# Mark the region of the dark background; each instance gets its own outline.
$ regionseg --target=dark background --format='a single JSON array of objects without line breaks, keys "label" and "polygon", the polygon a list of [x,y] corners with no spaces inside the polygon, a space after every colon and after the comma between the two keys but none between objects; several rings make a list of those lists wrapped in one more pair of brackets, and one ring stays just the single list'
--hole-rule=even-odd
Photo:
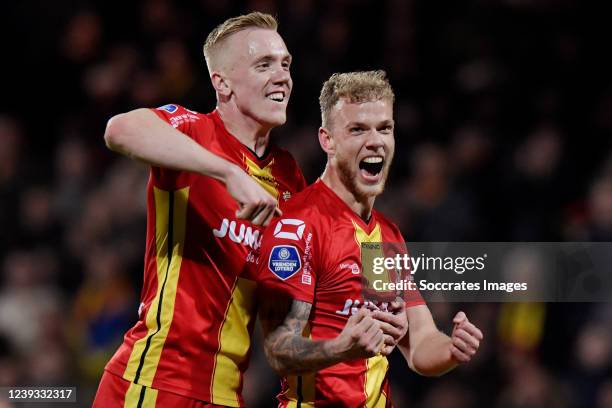
[{"label": "dark background", "polygon": [[[87,406],[95,390],[102,368],[136,318],[144,248],[146,167],[107,151],[102,138],[106,122],[112,115],[139,107],[178,103],[201,112],[211,111],[216,103],[201,51],[207,33],[225,18],[258,9],[278,16],[281,32],[293,57],[294,91],[290,101],[288,123],[273,132],[273,139],[293,152],[311,183],[320,173],[326,160],[315,139],[319,123],[318,94],[323,81],[336,71],[386,69],[396,93],[396,155],[389,186],[376,205],[400,226],[408,241],[612,241],[612,104],[609,14],[588,2],[563,0],[381,1],[180,1],[66,1],[42,2],[25,0],[4,5],[1,15],[3,67],[0,108],[0,385],[78,385],[80,405]],[[461,308],[485,331],[485,340],[476,360],[441,379],[424,379],[409,371],[399,352],[392,360],[393,395],[398,407],[612,407],[612,309],[610,304],[431,304],[439,328],[449,333],[452,316]],[[279,382],[267,367],[260,346],[256,344],[245,392],[249,406],[272,407]]]}]

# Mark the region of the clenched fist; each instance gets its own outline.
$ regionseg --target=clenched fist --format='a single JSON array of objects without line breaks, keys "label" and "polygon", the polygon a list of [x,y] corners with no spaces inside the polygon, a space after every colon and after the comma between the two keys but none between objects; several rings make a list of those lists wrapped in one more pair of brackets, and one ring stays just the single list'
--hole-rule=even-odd
[{"label": "clenched fist", "polygon": [[388,311],[376,310],[372,312],[372,317],[379,321],[384,334],[384,346],[380,353],[386,356],[390,354],[398,343],[406,334],[408,330],[408,322],[405,310],[405,303],[401,301],[394,301],[389,304]]},{"label": "clenched fist", "polygon": [[381,323],[372,316],[372,311],[362,307],[359,311],[350,317],[342,331],[333,341],[333,347],[334,351],[341,355],[343,360],[349,360],[372,357],[380,353],[383,348],[384,342],[384,335],[381,327]]},{"label": "clenched fist", "polygon": [[244,171],[236,166],[231,166],[224,180],[228,193],[239,203],[239,208],[236,212],[237,218],[248,220],[255,225],[260,225],[267,226],[272,218],[277,215],[283,215],[278,206],[277,200],[268,193],[252,178]]},{"label": "clenched fist", "polygon": [[475,325],[470,322],[464,312],[459,311],[453,319],[454,327],[451,337],[451,352],[454,359],[460,363],[466,363],[470,361],[477,351],[483,338],[482,332]]}]

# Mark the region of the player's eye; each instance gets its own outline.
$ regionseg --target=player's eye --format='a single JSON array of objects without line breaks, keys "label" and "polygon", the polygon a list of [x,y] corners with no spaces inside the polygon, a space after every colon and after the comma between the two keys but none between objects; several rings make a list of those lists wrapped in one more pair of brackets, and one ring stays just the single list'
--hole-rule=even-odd
[{"label": "player's eye", "polygon": [[387,134],[392,132],[393,130],[393,126],[391,125],[387,125],[383,127],[378,130],[382,133],[383,133]]},{"label": "player's eye", "polygon": [[364,130],[364,128],[363,127],[355,126],[348,129],[351,134],[358,134],[363,132]]}]

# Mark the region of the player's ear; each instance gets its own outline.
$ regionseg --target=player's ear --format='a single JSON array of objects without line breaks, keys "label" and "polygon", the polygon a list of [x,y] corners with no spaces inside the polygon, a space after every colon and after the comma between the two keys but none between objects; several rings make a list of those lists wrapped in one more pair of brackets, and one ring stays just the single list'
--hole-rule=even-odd
[{"label": "player's ear", "polygon": [[320,126],[318,134],[320,144],[323,150],[328,154],[334,154],[335,150],[334,140],[329,130]]},{"label": "player's ear", "polygon": [[231,88],[227,78],[223,75],[217,71],[213,71],[211,75],[211,81],[214,88],[216,92],[220,95],[225,97],[229,97],[231,93]]}]

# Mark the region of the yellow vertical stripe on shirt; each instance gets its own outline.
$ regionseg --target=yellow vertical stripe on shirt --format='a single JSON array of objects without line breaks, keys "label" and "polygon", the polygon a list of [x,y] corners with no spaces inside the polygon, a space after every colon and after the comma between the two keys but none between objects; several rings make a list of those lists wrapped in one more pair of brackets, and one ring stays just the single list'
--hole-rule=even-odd
[{"label": "yellow vertical stripe on shirt", "polygon": [[[384,257],[382,243],[382,236],[380,224],[376,223],[371,233],[368,233],[363,229],[353,220],[352,221],[355,231],[354,237],[359,248],[362,260],[362,276],[370,282],[372,282],[377,279],[381,279],[381,275],[373,275],[371,267],[363,267],[363,265],[373,265],[373,259],[379,257]],[[367,250],[363,251],[362,244],[366,243],[378,244],[379,245],[369,246]]]},{"label": "yellow vertical stripe on shirt", "polygon": [[185,239],[186,217],[189,187],[173,191],[165,191],[154,187],[155,212],[156,216],[155,234],[157,274],[157,292],[148,310],[145,321],[148,330],[147,335],[135,342],[124,375],[125,379],[150,387],[153,381],[163,348],[174,315],[174,306]]},{"label": "yellow vertical stripe on shirt", "polygon": [[365,230],[360,227],[354,220],[351,220],[355,229],[355,239],[360,248],[362,243],[382,243],[382,235],[380,226],[377,222],[371,233],[368,234]]},{"label": "yellow vertical stripe on shirt", "polygon": [[[316,372],[301,375],[301,391],[302,401],[301,407],[306,408],[314,407],[315,395],[315,386]],[[311,327],[310,322],[308,322],[305,327],[303,331],[303,336],[308,338],[312,340]]]},{"label": "yellow vertical stripe on shirt", "polygon": [[[388,367],[388,360],[384,357],[379,355],[366,360],[366,370],[364,382],[364,388],[366,399],[366,408],[384,408],[386,404],[386,398],[382,391],[382,387]],[[376,224],[371,233],[369,234],[354,221],[352,221],[355,229],[355,239],[360,248],[363,243],[378,243],[382,244],[382,236],[380,224]],[[367,257],[378,256],[383,256],[382,246],[372,251],[368,251]],[[373,277],[365,277],[372,282]]]},{"label": "yellow vertical stripe on shirt", "polygon": [[136,408],[139,398],[141,391],[142,386],[132,383],[130,385],[125,395],[124,404],[124,408]]},{"label": "yellow vertical stripe on shirt", "polygon": [[366,364],[367,370],[366,370],[364,387],[366,395],[366,408],[385,408],[386,404],[386,397],[382,391],[383,383],[389,366],[387,358],[381,355],[380,355],[367,359]]},{"label": "yellow vertical stripe on shirt", "polygon": [[285,404],[286,408],[315,408],[315,407],[314,403],[310,402],[301,402],[298,406],[298,402],[294,400],[290,400],[286,405]]},{"label": "yellow vertical stripe on shirt", "polygon": [[278,189],[278,184],[275,179],[272,173],[272,167],[274,163],[274,159],[267,165],[262,168],[260,167],[254,162],[247,157],[243,156],[245,162],[246,168],[247,173],[267,191],[271,195],[275,198],[278,198],[279,194]]},{"label": "yellow vertical stripe on shirt", "polygon": [[[316,372],[307,374],[299,376],[290,376],[286,377],[288,382],[288,389],[286,392],[286,396],[289,400],[287,407],[298,407],[298,401],[300,402],[299,407],[304,408],[314,408],[315,394],[316,393],[315,384]],[[302,336],[312,339],[310,323],[307,323],[303,331]]]},{"label": "yellow vertical stripe on shirt", "polygon": [[154,389],[148,388],[137,384],[131,383],[126,393],[124,403],[124,408],[155,408],[158,391]]},{"label": "yellow vertical stripe on shirt", "polygon": [[[376,274],[373,267],[375,258],[385,258],[382,233],[381,228],[378,222],[369,234],[353,220],[352,221],[355,231],[354,237],[356,242],[359,247],[361,259],[361,273],[363,294],[366,300],[381,300],[382,295],[387,293],[374,290],[374,282],[379,281],[386,283],[396,281],[390,270],[383,274]],[[366,246],[362,246],[365,243],[371,244]]]},{"label": "yellow vertical stripe on shirt", "polygon": [[314,407],[315,395],[315,379],[316,373],[308,373],[310,374],[305,374],[301,376],[302,380],[302,388],[301,392],[303,398],[301,407]]},{"label": "yellow vertical stripe on shirt", "polygon": [[315,408],[315,406],[313,402],[300,402],[298,406],[298,402],[296,400],[292,400],[288,402],[286,406],[288,408]]},{"label": "yellow vertical stripe on shirt", "polygon": [[296,376],[291,375],[286,377],[288,388],[285,393],[286,398],[290,400],[288,407],[292,407],[296,405],[291,404],[296,402],[298,398],[298,377]]},{"label": "yellow vertical stripe on shirt", "polygon": [[303,399],[301,401],[298,396],[299,383],[298,376],[290,376],[286,378],[289,383],[289,389],[285,396],[288,400],[286,407],[289,408],[315,408],[314,400],[315,394],[314,382],[316,373],[301,375],[301,389]]},{"label": "yellow vertical stripe on shirt", "polygon": [[241,375],[238,365],[244,361],[250,347],[250,334],[248,330],[248,326],[253,316],[254,308],[254,297],[256,286],[256,282],[242,278],[238,278],[233,288],[231,297],[219,335],[219,348],[216,356],[211,388],[211,402],[215,404],[233,406],[239,406],[237,391],[240,385]]}]

